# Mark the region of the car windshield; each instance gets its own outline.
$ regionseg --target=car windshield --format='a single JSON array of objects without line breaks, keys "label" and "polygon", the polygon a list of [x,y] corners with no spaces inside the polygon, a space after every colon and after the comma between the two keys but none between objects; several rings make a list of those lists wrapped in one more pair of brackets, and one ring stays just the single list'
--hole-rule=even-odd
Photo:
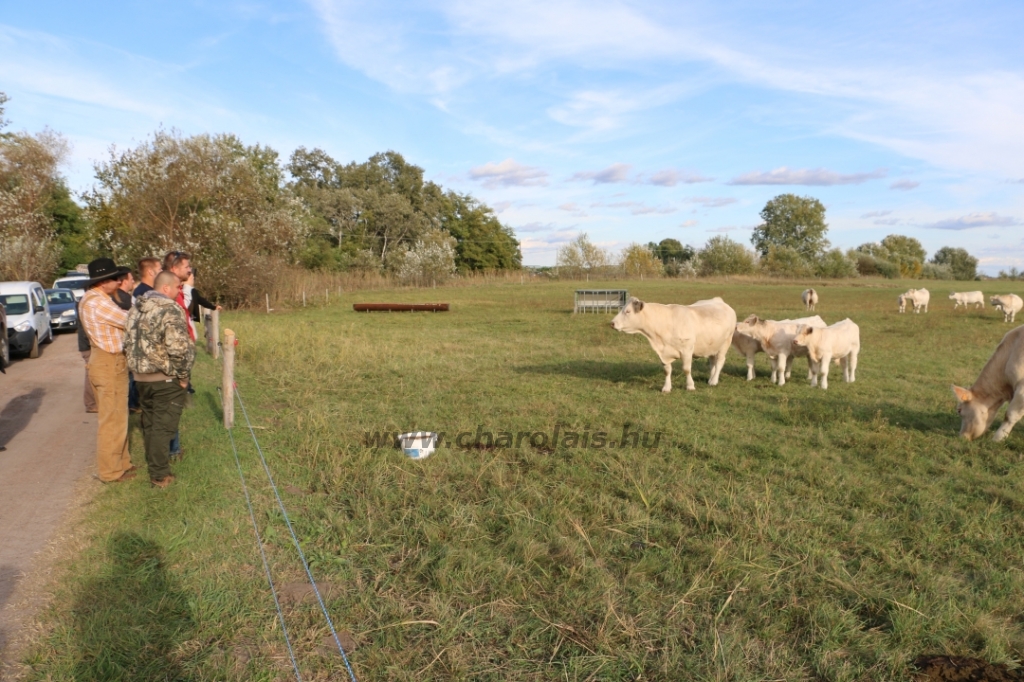
[{"label": "car windshield", "polygon": [[56,288],[59,288],[73,290],[84,290],[84,283],[88,280],[84,278],[75,278],[77,279],[62,280],[55,282]]},{"label": "car windshield", "polygon": [[50,304],[76,303],[73,294],[69,291],[51,291],[53,290],[47,292],[47,298]]},{"label": "car windshield", "polygon": [[7,314],[12,315],[17,315],[29,313],[29,299],[27,295],[23,294],[12,294],[10,295],[0,295],[0,303],[4,304]]}]

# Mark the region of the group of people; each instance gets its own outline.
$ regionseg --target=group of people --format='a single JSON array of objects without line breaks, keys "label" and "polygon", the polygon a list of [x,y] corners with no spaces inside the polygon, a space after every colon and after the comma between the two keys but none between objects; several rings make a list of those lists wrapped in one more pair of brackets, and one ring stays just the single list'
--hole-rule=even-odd
[{"label": "group of people", "polygon": [[123,482],[136,477],[136,468],[130,460],[128,435],[129,411],[140,411],[148,474],[152,485],[164,489],[175,480],[170,468],[171,458],[182,454],[178,426],[190,387],[190,376],[195,357],[195,328],[193,322],[199,307],[220,308],[200,296],[193,286],[194,278],[190,253],[170,251],[161,259],[147,257],[138,261],[138,284],[130,268],[118,267],[111,258],[99,258],[89,263],[85,294],[79,304],[79,348],[86,362],[85,410],[98,413],[97,450],[98,477],[104,482]]}]

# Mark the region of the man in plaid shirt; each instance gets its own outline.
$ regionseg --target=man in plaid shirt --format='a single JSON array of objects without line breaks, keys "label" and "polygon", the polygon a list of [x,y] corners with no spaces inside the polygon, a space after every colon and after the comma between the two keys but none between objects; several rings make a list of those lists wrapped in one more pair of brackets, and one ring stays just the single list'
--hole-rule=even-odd
[{"label": "man in plaid shirt", "polygon": [[86,283],[87,292],[80,302],[80,323],[85,330],[91,345],[91,353],[87,367],[90,382],[95,394],[98,408],[97,463],[99,479],[105,483],[126,481],[135,477],[135,468],[131,463],[128,447],[128,373],[123,341],[127,312],[116,305],[110,296],[119,286],[118,278],[126,274],[130,269],[117,266],[110,258],[98,258],[88,265],[90,278]]}]

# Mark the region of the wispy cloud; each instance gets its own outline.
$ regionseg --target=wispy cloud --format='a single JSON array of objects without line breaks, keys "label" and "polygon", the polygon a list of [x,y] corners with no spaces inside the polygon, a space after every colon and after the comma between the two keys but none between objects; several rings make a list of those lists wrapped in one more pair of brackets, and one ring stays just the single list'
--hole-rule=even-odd
[{"label": "wispy cloud", "polygon": [[726,233],[740,230],[741,228],[734,226],[721,226],[723,227],[714,228],[706,230],[706,232],[715,233]]},{"label": "wispy cloud", "polygon": [[680,227],[687,228],[695,226],[699,224],[699,221],[695,220],[687,220],[680,224]]},{"label": "wispy cloud", "polygon": [[733,204],[738,202],[738,199],[731,197],[692,197],[685,200],[689,203],[698,204],[705,208],[718,208]]},{"label": "wispy cloud", "polygon": [[910,191],[920,186],[919,182],[906,179],[901,179],[890,184],[889,188],[895,190]]},{"label": "wispy cloud", "polygon": [[602,170],[598,171],[581,171],[574,174],[569,181],[592,181],[594,185],[601,184],[608,184],[623,183],[628,181],[628,173],[632,166],[624,163],[615,163]]},{"label": "wispy cloud", "polygon": [[879,210],[865,213],[860,216],[863,219],[877,218],[881,218],[886,216],[892,214],[892,210]]},{"label": "wispy cloud", "polygon": [[699,173],[683,171],[671,169],[666,169],[654,173],[650,177],[646,179],[647,184],[665,187],[674,187],[678,184],[693,184],[707,182],[711,182],[713,178],[705,177]]},{"label": "wispy cloud", "polygon": [[532,233],[555,230],[556,226],[552,223],[531,222],[514,228],[515,233]]},{"label": "wispy cloud", "polygon": [[676,208],[669,206],[651,206],[642,202],[634,201],[620,201],[611,203],[599,202],[594,202],[589,205],[593,207],[618,208],[625,208],[629,209],[632,215],[669,214],[676,212]]},{"label": "wispy cloud", "polygon": [[872,222],[876,225],[893,226],[903,224],[903,220],[896,218],[886,218],[882,219],[878,219]]},{"label": "wispy cloud", "polygon": [[483,165],[472,168],[469,172],[469,178],[481,182],[485,188],[543,186],[547,184],[548,173],[542,169],[517,163],[517,162],[510,158],[497,163],[489,162]]},{"label": "wispy cloud", "polygon": [[844,174],[822,168],[812,169],[790,169],[786,167],[782,167],[766,172],[753,172],[741,175],[726,183],[732,185],[789,185],[826,186],[860,184],[869,180],[883,178],[888,172],[884,169],[878,169],[874,171],[862,173]]},{"label": "wispy cloud", "polygon": [[1021,221],[1014,217],[1000,215],[994,212],[980,212],[970,214],[953,219],[944,220],[922,225],[922,227],[933,229],[952,230],[958,231],[983,227],[1007,227],[1021,225]]}]

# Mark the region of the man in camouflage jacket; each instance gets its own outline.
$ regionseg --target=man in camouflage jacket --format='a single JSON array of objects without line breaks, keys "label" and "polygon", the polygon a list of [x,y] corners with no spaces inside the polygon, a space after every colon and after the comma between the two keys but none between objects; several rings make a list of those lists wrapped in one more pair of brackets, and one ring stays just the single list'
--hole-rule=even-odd
[{"label": "man in camouflage jacket", "polygon": [[195,357],[195,347],[190,337],[184,310],[174,301],[182,284],[174,273],[166,271],[159,274],[154,282],[154,288],[139,298],[128,315],[125,327],[125,348],[128,368],[134,375],[139,394],[147,463],[151,482],[156,487],[164,488],[174,480],[169,463],[169,446],[176,433],[186,398],[189,378]]}]

